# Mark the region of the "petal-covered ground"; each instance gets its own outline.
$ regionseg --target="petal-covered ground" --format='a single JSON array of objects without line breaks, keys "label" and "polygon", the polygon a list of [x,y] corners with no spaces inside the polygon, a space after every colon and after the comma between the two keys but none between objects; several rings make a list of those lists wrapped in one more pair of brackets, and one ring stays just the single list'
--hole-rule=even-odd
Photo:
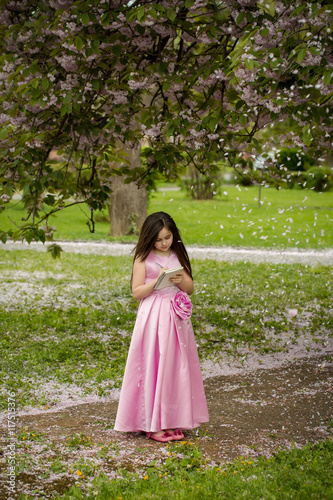
[{"label": "petal-covered ground", "polygon": [[[195,430],[185,432],[185,442],[166,445],[149,440],[142,434],[125,434],[112,431],[118,402],[110,399],[42,411],[38,413],[19,416],[16,423],[19,431],[18,448],[18,466],[17,489],[19,493],[51,497],[56,494],[60,494],[72,484],[88,484],[96,471],[103,471],[111,478],[116,477],[119,469],[138,472],[143,478],[151,462],[162,463],[172,452],[182,456],[182,450],[192,446],[201,449],[208,467],[223,464],[241,456],[248,460],[264,455],[268,457],[280,448],[302,447],[308,442],[314,443],[333,436],[332,416],[333,400],[333,363],[326,361],[326,357],[312,357],[286,363],[273,369],[259,369],[238,375],[221,375],[205,379],[205,387],[211,422]],[[2,420],[1,435],[2,446],[6,443],[6,428]],[[6,490],[3,483],[0,487],[0,498],[6,498]]]}]

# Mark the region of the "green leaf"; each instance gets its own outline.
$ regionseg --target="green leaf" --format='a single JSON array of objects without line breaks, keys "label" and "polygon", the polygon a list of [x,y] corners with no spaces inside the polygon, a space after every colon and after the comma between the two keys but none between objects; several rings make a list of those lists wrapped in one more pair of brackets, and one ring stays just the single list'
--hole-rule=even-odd
[{"label": "green leaf", "polygon": [[331,81],[332,77],[332,72],[330,71],[324,70],[323,80],[325,84],[325,85],[329,85]]},{"label": "green leaf", "polygon": [[91,82],[92,86],[95,91],[99,91],[101,87],[101,83],[100,80],[96,79],[93,79]]},{"label": "green leaf", "polygon": [[267,37],[269,34],[269,29],[267,28],[263,28],[265,29],[260,30],[260,32],[259,32],[261,36]]},{"label": "green leaf", "polygon": [[98,55],[100,54],[100,50],[99,48],[100,44],[100,40],[94,38],[91,44],[91,47],[93,51],[96,55]]},{"label": "green leaf", "polygon": [[35,240],[40,241],[43,243],[45,243],[46,238],[45,235],[45,231],[41,229],[37,231],[36,230]]},{"label": "green leaf", "polygon": [[237,16],[236,23],[236,24],[240,24],[243,20],[245,16],[245,11],[243,11]]},{"label": "green leaf", "polygon": [[0,241],[5,244],[7,240],[7,236],[6,233],[2,232],[1,231],[0,237]]},{"label": "green leaf", "polygon": [[172,9],[168,9],[166,14],[167,14],[168,19],[169,19],[173,22],[175,20],[176,16],[176,12]]},{"label": "green leaf", "polygon": [[137,18],[139,22],[144,21],[146,17],[146,13],[145,8],[143,5],[139,7],[137,11]]},{"label": "green leaf", "polygon": [[307,5],[307,3],[304,3],[295,9],[294,10],[289,17],[292,17],[298,15]]},{"label": "green leaf", "polygon": [[50,85],[50,80],[49,82],[48,78],[44,78],[42,81],[42,86],[45,91],[47,91],[49,89]]},{"label": "green leaf", "polygon": [[244,102],[242,100],[238,100],[236,103],[236,107],[235,105],[236,110],[238,110],[243,106]]},{"label": "green leaf", "polygon": [[63,250],[59,244],[53,243],[53,244],[48,246],[47,249],[47,250],[51,255],[54,259],[59,258],[60,258],[61,254],[61,253]]},{"label": "green leaf", "polygon": [[139,32],[141,36],[143,36],[146,30],[144,26],[139,24],[137,24],[136,28],[138,32]]},{"label": "green leaf", "polygon": [[121,45],[114,45],[113,47],[112,45],[112,50],[113,54],[117,56],[117,57],[121,57],[120,56],[122,52],[122,48]]},{"label": "green leaf", "polygon": [[87,13],[83,13],[85,14],[82,14],[81,19],[82,23],[86,26],[87,26],[90,20],[89,15]]},{"label": "green leaf", "polygon": [[37,87],[38,89],[39,83],[39,79],[37,78],[35,78],[31,80],[30,83],[31,86],[36,89]]},{"label": "green leaf", "polygon": [[149,11],[149,15],[155,19],[157,18],[157,13],[156,9],[152,7]]},{"label": "green leaf", "polygon": [[248,69],[252,71],[254,66],[254,60],[252,59],[245,59],[245,64]]},{"label": "green leaf", "polygon": [[78,50],[81,51],[81,50],[83,46],[83,41],[81,37],[77,36],[75,38],[75,45]]},{"label": "green leaf", "polygon": [[38,100],[40,96],[40,92],[38,88],[32,88],[31,91],[31,95],[34,100]]},{"label": "green leaf", "polygon": [[210,27],[209,31],[212,36],[212,37],[216,37],[217,35],[217,33],[215,27],[211,26],[213,27]]},{"label": "green leaf", "polygon": [[167,72],[167,67],[166,63],[162,62],[161,61],[158,65],[157,63],[157,71],[158,71],[160,75],[165,75]]},{"label": "green leaf", "polygon": [[219,118],[218,118],[214,117],[216,118],[210,119],[208,126],[211,132],[213,132],[216,126],[219,122]]},{"label": "green leaf", "polygon": [[101,19],[101,23],[103,27],[107,26],[108,25],[110,21],[110,17],[109,13],[105,13],[105,15],[104,13]]},{"label": "green leaf", "polygon": [[55,204],[55,195],[48,194],[44,199],[43,202],[44,203],[48,206],[54,206]]},{"label": "green leaf", "polygon": [[300,64],[304,58],[306,54],[307,50],[306,48],[301,48],[297,55],[297,60]]},{"label": "green leaf", "polygon": [[24,79],[25,78],[30,74],[30,68],[28,67],[26,68],[22,71],[22,75]]},{"label": "green leaf", "polygon": [[312,46],[308,48],[310,49],[309,50],[311,54],[316,55],[320,55],[320,51],[319,48]]},{"label": "green leaf", "polygon": [[165,12],[165,8],[161,5],[157,3],[154,3],[153,6],[157,11],[161,12]]},{"label": "green leaf", "polygon": [[33,64],[30,68],[30,73],[34,75],[37,73],[43,74],[43,71],[37,63],[33,63]]},{"label": "green leaf", "polygon": [[301,138],[308,147],[310,145],[312,140],[312,135],[309,126],[305,126],[301,134]]},{"label": "green leaf", "polygon": [[30,230],[25,233],[25,238],[28,244],[30,244],[33,238],[33,234],[34,235],[32,230]]},{"label": "green leaf", "polygon": [[186,0],[185,3],[185,7],[188,8],[192,6],[195,2],[195,0]]},{"label": "green leaf", "polygon": [[6,128],[4,128],[0,130],[0,138],[3,140],[7,138],[8,134],[8,129]]},{"label": "green leaf", "polygon": [[63,104],[70,104],[72,99],[72,93],[70,90],[66,95],[63,101]]},{"label": "green leaf", "polygon": [[72,111],[72,106],[68,104],[63,104],[60,109],[60,113],[62,117],[63,116],[66,114],[70,114]]}]

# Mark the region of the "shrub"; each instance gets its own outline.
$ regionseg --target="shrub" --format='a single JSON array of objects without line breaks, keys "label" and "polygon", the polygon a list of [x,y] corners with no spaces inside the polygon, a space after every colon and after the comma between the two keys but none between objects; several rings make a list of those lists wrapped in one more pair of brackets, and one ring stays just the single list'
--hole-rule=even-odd
[{"label": "shrub", "polygon": [[313,189],[318,192],[324,191],[328,191],[333,185],[333,170],[329,167],[314,167],[305,172],[302,175],[302,187],[309,189]]},{"label": "shrub", "polygon": [[313,157],[308,156],[305,152],[296,148],[283,148],[276,154],[277,160],[277,164],[279,167],[283,167],[287,168],[287,170],[295,172],[298,171],[302,172],[315,165],[315,161]]},{"label": "shrub", "polygon": [[189,177],[183,179],[182,184],[185,188],[187,192],[193,199],[200,200],[207,200],[212,199],[216,195],[219,188],[221,184],[221,173],[219,169],[215,164],[207,170],[205,174],[200,173],[195,167],[189,167]]}]

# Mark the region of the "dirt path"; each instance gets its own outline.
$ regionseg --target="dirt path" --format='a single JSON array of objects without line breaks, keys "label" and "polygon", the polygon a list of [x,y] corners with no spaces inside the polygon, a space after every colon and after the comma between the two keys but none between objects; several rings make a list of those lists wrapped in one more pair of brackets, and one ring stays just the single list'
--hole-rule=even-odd
[{"label": "dirt path", "polygon": [[[204,382],[211,421],[197,430],[185,432],[186,441],[195,443],[201,448],[209,466],[226,462],[240,456],[255,457],[262,455],[270,456],[277,449],[294,445],[301,447],[307,442],[316,442],[332,436],[333,364],[321,356],[292,362],[276,369],[260,369],[248,374],[210,377]],[[169,454],[166,446],[147,439],[143,434],[123,434],[112,431],[117,407],[117,401],[76,405],[53,413],[46,412],[35,415],[26,415],[18,418],[18,428],[25,428],[24,432],[45,433],[41,441],[27,440],[18,453],[25,451],[29,457],[28,465],[18,476],[18,491],[27,494],[36,489],[50,497],[53,492],[61,493],[78,479],[75,472],[78,467],[77,462],[82,458],[95,461],[98,471],[104,470],[111,478],[116,476],[118,467],[143,473],[148,464],[153,460],[166,458]],[[70,447],[67,443],[76,435],[84,436],[80,447]],[[68,469],[48,473],[52,463],[65,463]],[[0,486],[0,498],[7,498],[3,482]],[[5,429],[1,428],[1,445],[5,444]],[[98,456],[102,446],[106,447],[104,456]],[[70,471],[71,466],[76,467],[74,473]]]}]

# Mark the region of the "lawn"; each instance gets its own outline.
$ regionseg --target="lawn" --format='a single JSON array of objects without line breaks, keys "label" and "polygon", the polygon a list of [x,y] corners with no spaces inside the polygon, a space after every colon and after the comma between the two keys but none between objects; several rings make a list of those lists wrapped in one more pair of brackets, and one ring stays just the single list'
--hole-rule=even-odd
[{"label": "lawn", "polygon": [[[228,185],[222,188],[214,200],[196,201],[187,197],[184,191],[159,191],[151,194],[148,207],[148,213],[163,210],[173,216],[181,230],[185,244],[216,246],[226,245],[271,248],[287,248],[291,247],[321,249],[333,246],[333,192],[317,193],[313,191],[291,190],[284,189],[279,191],[270,187],[262,190],[262,205],[258,208],[258,187],[237,187]],[[135,242],[137,238],[133,235],[116,238],[109,237],[108,214],[106,210],[96,213],[96,230],[93,234],[89,232],[87,225],[89,214],[87,208],[80,205],[66,209],[51,217],[48,225],[56,225],[55,239],[104,240],[110,241]],[[8,212],[0,214],[0,229],[16,228],[12,222],[17,222],[24,217],[23,209],[17,201]]]},{"label": "lawn", "polygon": [[[138,303],[134,301],[130,292],[131,258],[75,254],[66,253],[55,262],[47,253],[0,250],[0,280],[2,292],[0,296],[0,320],[1,342],[0,346],[2,391],[2,408],[6,407],[6,391],[10,389],[18,393],[20,406],[31,405],[53,405],[67,390],[78,391],[81,396],[92,394],[108,395],[112,389],[120,386]],[[261,355],[265,353],[284,352],[290,343],[296,343],[300,335],[321,346],[333,332],[333,319],[331,303],[332,289],[332,268],[323,266],[283,265],[216,262],[195,260],[193,264],[195,291],[192,297],[194,308],[193,322],[201,359],[238,358],[243,347]],[[287,312],[295,308],[299,313],[292,319]],[[72,384],[71,390],[65,384]]]},{"label": "lawn", "polygon": [[[30,251],[8,251],[1,249],[0,254],[0,304],[1,410],[6,411],[9,394],[15,394],[17,407],[48,409],[59,402],[78,401],[88,395],[109,396],[120,386],[138,303],[133,300],[130,292],[131,258],[64,253],[60,260],[54,260],[46,253]],[[112,440],[106,445],[92,442],[84,434],[68,436],[68,443],[53,441],[38,431],[31,431],[18,427],[18,435],[16,464],[19,477],[37,475],[40,482],[35,494],[19,496],[23,500],[43,497],[45,484],[49,488],[47,498],[78,499],[142,499],[146,498],[205,499],[314,498],[327,499],[333,496],[332,462],[333,445],[331,440],[297,449],[277,451],[271,458],[250,459],[241,457],[232,463],[215,464],[203,456],[199,442],[172,443],[160,460],[140,466],[140,473],[125,468],[113,469],[109,462],[118,451]],[[231,263],[198,260],[193,262],[195,283],[193,323],[201,361],[224,359],[234,363],[241,363],[254,353],[260,359],[272,353],[284,357],[291,345],[305,340],[309,352],[325,348],[333,330],[333,317],[331,303],[333,279],[332,267],[316,266]],[[53,481],[58,484],[66,480],[72,485],[60,496],[50,490]],[[145,449],[137,449],[138,458],[144,457]],[[290,316],[290,309],[298,310],[296,316]],[[72,450],[76,450],[75,458],[69,459]],[[82,452],[84,458],[76,458]]]}]

